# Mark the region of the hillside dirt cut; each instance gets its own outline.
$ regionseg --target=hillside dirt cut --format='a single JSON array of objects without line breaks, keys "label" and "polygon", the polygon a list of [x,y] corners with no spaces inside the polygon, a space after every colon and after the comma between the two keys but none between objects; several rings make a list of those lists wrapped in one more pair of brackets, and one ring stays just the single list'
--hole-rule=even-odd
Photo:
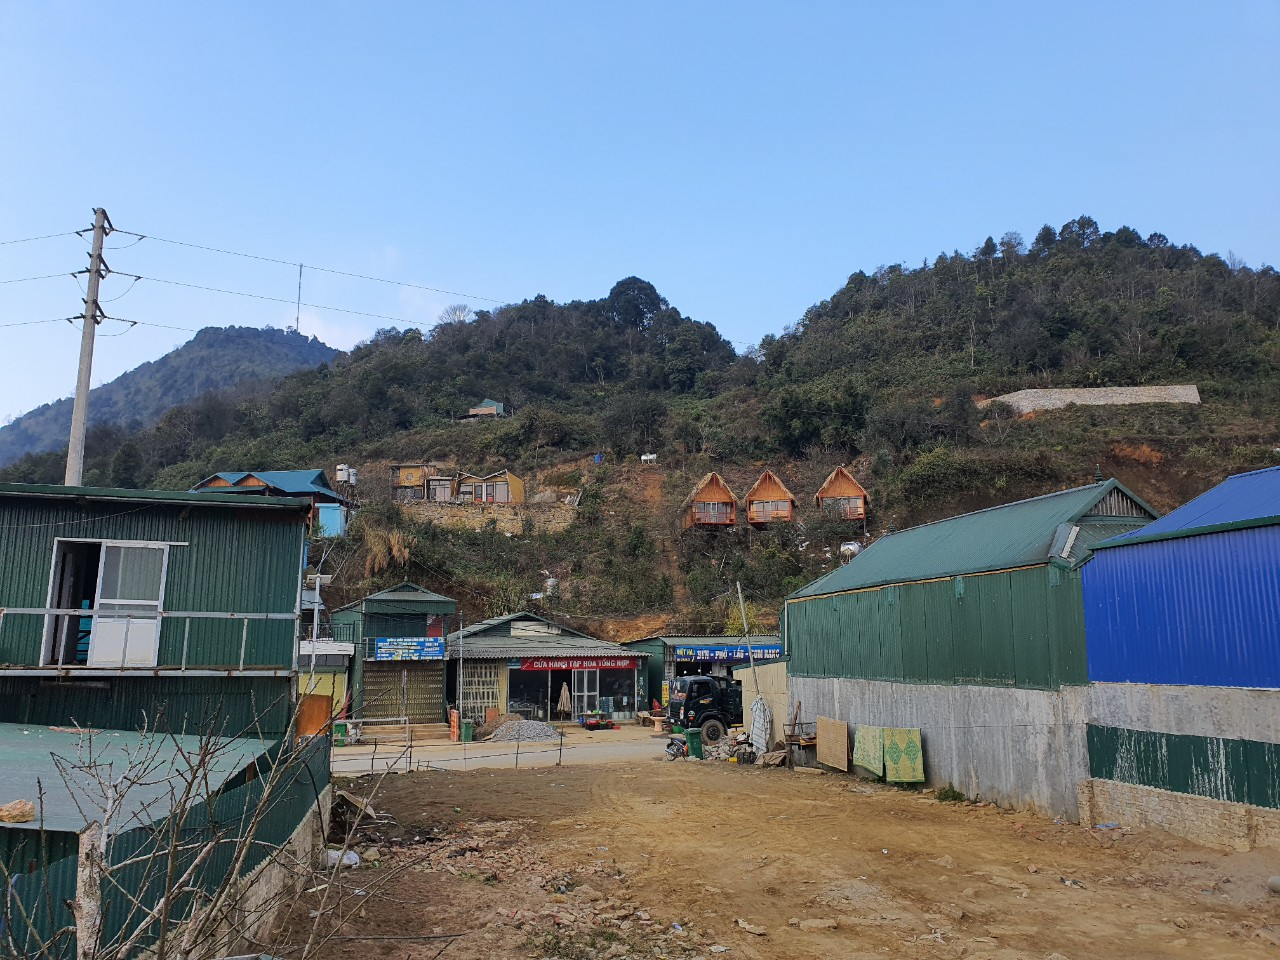
[{"label": "hillside dirt cut", "polygon": [[[1271,850],[1224,854],[1159,833],[1093,829],[971,803],[941,803],[928,793],[865,783],[850,777],[654,759],[637,765],[512,771],[428,772],[386,777],[373,803],[395,820],[364,831],[365,864],[344,875],[348,886],[371,888],[331,931],[352,939],[330,941],[314,956],[338,960],[402,957],[477,960],[481,958],[787,958],[1061,958],[1266,957],[1280,951],[1280,898],[1267,892],[1266,877],[1280,872],[1280,856]],[[312,905],[303,902],[283,930],[285,943],[300,936]],[[404,871],[375,892],[374,880],[398,865]],[[371,790],[372,779],[344,784],[354,792]]]}]

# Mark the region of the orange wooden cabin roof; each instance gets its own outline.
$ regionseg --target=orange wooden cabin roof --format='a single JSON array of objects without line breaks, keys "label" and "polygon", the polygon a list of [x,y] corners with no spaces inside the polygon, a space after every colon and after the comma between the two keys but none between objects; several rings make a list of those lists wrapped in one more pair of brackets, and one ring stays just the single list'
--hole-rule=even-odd
[{"label": "orange wooden cabin roof", "polygon": [[697,502],[709,502],[732,503],[736,505],[737,499],[732,491],[718,473],[712,472],[701,478],[692,491],[682,504],[682,509],[687,509]]},{"label": "orange wooden cabin roof", "polygon": [[865,490],[843,466],[837,466],[824,482],[814,497],[815,503],[819,504],[823,498],[837,498],[860,497],[866,498],[867,494]]},{"label": "orange wooden cabin roof", "polygon": [[757,501],[771,501],[786,500],[795,505],[797,501],[793,494],[771,470],[766,469],[747,494],[745,500],[747,504]]}]

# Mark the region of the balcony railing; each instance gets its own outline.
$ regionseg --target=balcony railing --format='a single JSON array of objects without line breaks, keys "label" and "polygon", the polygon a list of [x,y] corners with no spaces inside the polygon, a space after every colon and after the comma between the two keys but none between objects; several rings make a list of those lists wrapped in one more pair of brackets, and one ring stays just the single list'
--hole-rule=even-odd
[{"label": "balcony railing", "polygon": [[[250,641],[251,625],[278,622],[298,623],[297,613],[255,613],[188,611],[165,611],[131,613],[115,608],[36,608],[0,607],[0,639],[7,623],[21,622],[21,618],[38,617],[45,621],[30,641],[36,663],[0,664],[0,675],[52,675],[87,674],[100,675],[163,674],[204,675],[289,676],[297,671],[296,625],[291,634],[292,653],[287,657],[288,667],[279,660],[266,664],[246,662],[252,652]],[[123,624],[118,664],[113,654],[110,663],[67,662],[68,646],[78,649],[79,644],[57,643],[57,659],[46,663],[39,652],[47,649],[49,642],[47,621],[48,617],[64,617],[73,622],[54,627],[87,636],[89,656],[92,660],[94,632],[105,624]],[[191,664],[192,624],[206,621],[227,621],[240,623],[239,638],[234,664]],[[162,632],[166,621],[183,624],[180,658],[167,662],[162,650],[173,645]],[[155,646],[154,663],[138,663],[136,657],[140,644]],[[130,663],[129,650],[132,638],[135,660]],[[267,638],[268,643],[281,643],[281,637]],[[86,621],[90,624],[86,635],[83,626]]]}]

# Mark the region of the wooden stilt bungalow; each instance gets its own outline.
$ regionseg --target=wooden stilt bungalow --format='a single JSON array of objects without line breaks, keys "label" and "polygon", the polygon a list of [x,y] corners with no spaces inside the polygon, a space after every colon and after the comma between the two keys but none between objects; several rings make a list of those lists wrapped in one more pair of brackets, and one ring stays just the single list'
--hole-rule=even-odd
[{"label": "wooden stilt bungalow", "polygon": [[771,470],[766,469],[745,497],[748,523],[754,526],[762,526],[772,522],[793,523],[797,502],[793,494]]},{"label": "wooden stilt bungalow", "polygon": [[701,527],[707,528],[732,527],[736,524],[737,498],[718,473],[713,472],[704,476],[682,504],[682,528]]},{"label": "wooden stilt bungalow", "polygon": [[833,515],[841,519],[865,521],[867,516],[867,494],[865,490],[843,466],[834,469],[824,482],[815,496],[815,504],[823,514]]}]

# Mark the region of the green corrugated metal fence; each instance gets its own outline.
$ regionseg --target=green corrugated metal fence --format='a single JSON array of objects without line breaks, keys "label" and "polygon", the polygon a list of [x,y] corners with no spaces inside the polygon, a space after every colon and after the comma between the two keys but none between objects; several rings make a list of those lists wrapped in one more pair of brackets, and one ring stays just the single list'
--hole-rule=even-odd
[{"label": "green corrugated metal fence", "polygon": [[936,684],[969,684],[1046,689],[1087,682],[1079,572],[1043,565],[1016,570],[888,586],[840,594],[787,601],[787,622],[791,674],[801,676],[850,678]]},{"label": "green corrugated metal fence", "polygon": [[1224,801],[1250,804],[1261,807],[1280,808],[1280,744],[1246,740],[1180,735],[1095,725],[1088,725],[1087,736],[1091,776]]},{"label": "green corrugated metal fence", "polygon": [[[182,814],[176,832],[165,823],[121,833],[110,841],[109,856],[113,864],[140,857],[142,861],[119,869],[111,880],[152,905],[168,890],[168,872],[171,862],[178,877],[200,850],[215,842],[214,851],[198,866],[189,886],[205,894],[215,891],[236,865],[237,848],[246,840],[252,844],[240,867],[241,874],[248,874],[291,837],[316,804],[329,779],[330,747],[327,738],[314,738],[288,764],[264,803],[265,780],[260,778],[226,791]],[[39,956],[44,960],[68,960],[76,954],[74,936],[63,934],[49,951],[38,952],[38,939],[48,941],[54,931],[74,922],[65,902],[75,898],[76,859],[73,855],[36,872],[23,875],[11,891],[10,916],[15,943],[24,956]],[[119,894],[104,892],[104,943],[120,942],[140,927],[142,918]],[[199,892],[176,897],[171,917],[175,922],[186,918],[201,899]],[[166,849],[175,836],[197,848],[170,857]],[[34,923],[34,931],[13,919],[19,902]],[[153,924],[140,947],[154,945],[159,931]],[[249,825],[259,813],[256,831]],[[161,852],[152,859],[149,854],[158,848]]]}]

